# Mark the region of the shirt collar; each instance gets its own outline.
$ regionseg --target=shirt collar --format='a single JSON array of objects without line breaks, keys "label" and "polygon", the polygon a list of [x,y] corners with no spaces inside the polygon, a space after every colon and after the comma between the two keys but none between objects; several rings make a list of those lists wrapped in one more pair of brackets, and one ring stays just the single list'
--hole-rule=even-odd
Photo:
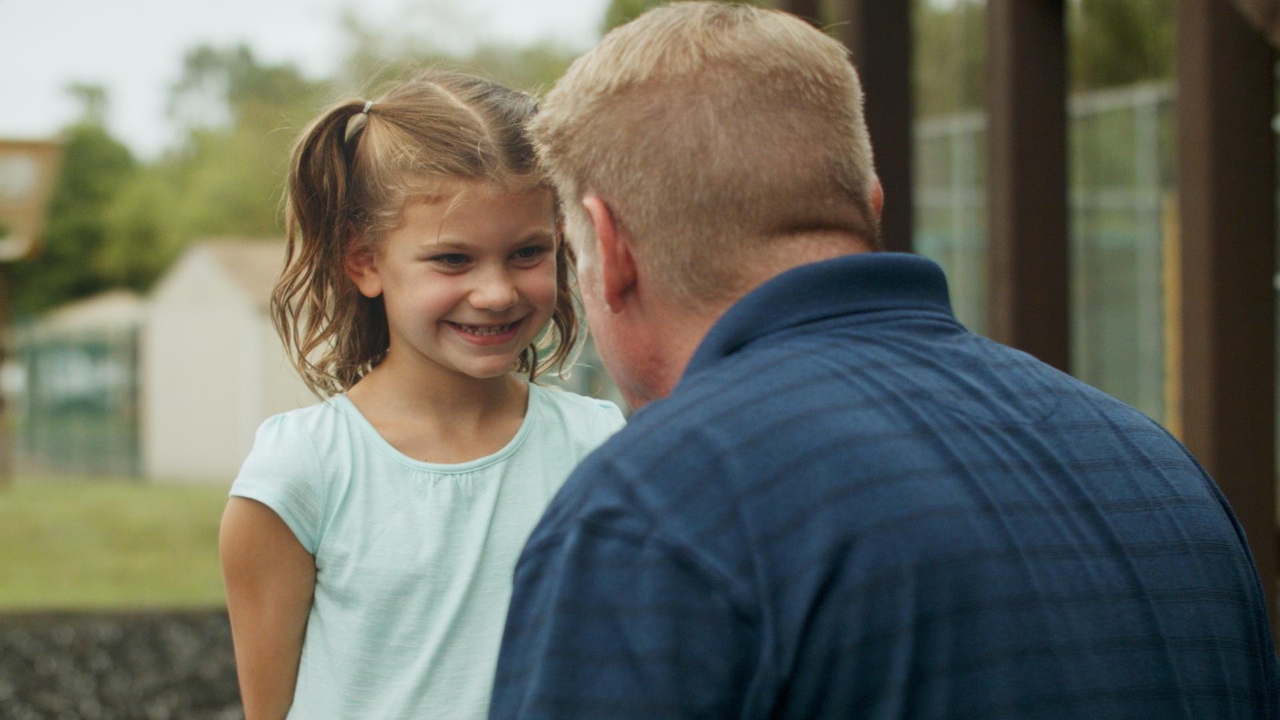
[{"label": "shirt collar", "polygon": [[939,266],[924,257],[903,253],[869,252],[844,256],[791,269],[763,283],[731,306],[710,330],[691,359],[685,371],[686,376],[708,367],[756,339],[800,325],[833,317],[890,309],[940,312],[953,318],[945,276]]}]

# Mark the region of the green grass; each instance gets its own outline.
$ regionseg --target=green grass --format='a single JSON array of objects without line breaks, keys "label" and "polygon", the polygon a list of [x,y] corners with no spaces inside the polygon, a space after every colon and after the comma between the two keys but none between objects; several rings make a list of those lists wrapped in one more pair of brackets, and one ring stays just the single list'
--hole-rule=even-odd
[{"label": "green grass", "polygon": [[113,481],[20,480],[8,488],[0,487],[0,610],[178,608],[198,608],[225,604],[217,555],[217,531],[228,488],[222,485],[194,486]]}]

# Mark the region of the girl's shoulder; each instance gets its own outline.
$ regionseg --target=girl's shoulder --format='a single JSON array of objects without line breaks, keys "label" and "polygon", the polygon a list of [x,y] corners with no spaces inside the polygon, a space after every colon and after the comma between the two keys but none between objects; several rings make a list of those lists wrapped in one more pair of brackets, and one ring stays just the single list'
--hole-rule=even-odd
[{"label": "girl's shoulder", "polygon": [[[258,501],[275,511],[290,528],[308,552],[315,553],[325,524],[331,480],[334,476],[335,460],[340,462],[344,447],[342,426],[346,423],[336,397],[323,402],[270,417],[258,428],[252,448],[232,486],[230,494]],[[349,439],[346,443],[349,458]]]},{"label": "girl's shoulder", "polygon": [[319,448],[334,449],[341,446],[343,439],[350,437],[349,427],[350,420],[343,405],[350,402],[343,396],[335,396],[311,405],[268,417],[258,428],[253,448],[254,452],[272,453],[278,451],[293,455],[300,450],[310,450],[310,454],[317,453]]},{"label": "girl's shoulder", "polygon": [[582,395],[563,389],[538,385],[530,385],[530,413],[536,413],[539,424],[559,429],[572,439],[579,439],[593,447],[611,436],[625,425],[625,417],[617,405],[610,401]]}]

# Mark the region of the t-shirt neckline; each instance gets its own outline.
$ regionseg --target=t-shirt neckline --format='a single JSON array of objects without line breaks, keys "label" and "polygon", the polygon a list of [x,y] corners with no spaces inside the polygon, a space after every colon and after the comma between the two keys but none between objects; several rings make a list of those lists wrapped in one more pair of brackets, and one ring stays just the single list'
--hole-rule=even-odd
[{"label": "t-shirt neckline", "polygon": [[397,449],[383,437],[354,404],[345,393],[331,398],[330,402],[354,421],[362,436],[398,463],[417,470],[445,474],[455,474],[473,472],[505,460],[521,446],[530,431],[531,421],[537,407],[542,401],[542,389],[533,383],[526,383],[528,398],[524,417],[518,431],[502,448],[491,454],[460,463],[436,463],[419,460],[408,456]]}]

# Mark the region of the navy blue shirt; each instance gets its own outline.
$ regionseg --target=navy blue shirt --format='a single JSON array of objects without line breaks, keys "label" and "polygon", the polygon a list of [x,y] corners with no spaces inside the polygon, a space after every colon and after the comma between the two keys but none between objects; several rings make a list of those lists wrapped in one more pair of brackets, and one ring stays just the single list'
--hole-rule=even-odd
[{"label": "navy blue shirt", "polygon": [[1225,719],[1278,717],[1277,668],[1260,584],[1240,527],[1217,488],[1183,447],[1146,416],[1020,352],[971,334],[951,315],[943,272],[925,258],[864,253],[797,268],[764,284],[732,307],[710,331],[669,399],[651,404],[574,472],[531,537],[520,560],[496,680],[491,718],[861,718]]}]

